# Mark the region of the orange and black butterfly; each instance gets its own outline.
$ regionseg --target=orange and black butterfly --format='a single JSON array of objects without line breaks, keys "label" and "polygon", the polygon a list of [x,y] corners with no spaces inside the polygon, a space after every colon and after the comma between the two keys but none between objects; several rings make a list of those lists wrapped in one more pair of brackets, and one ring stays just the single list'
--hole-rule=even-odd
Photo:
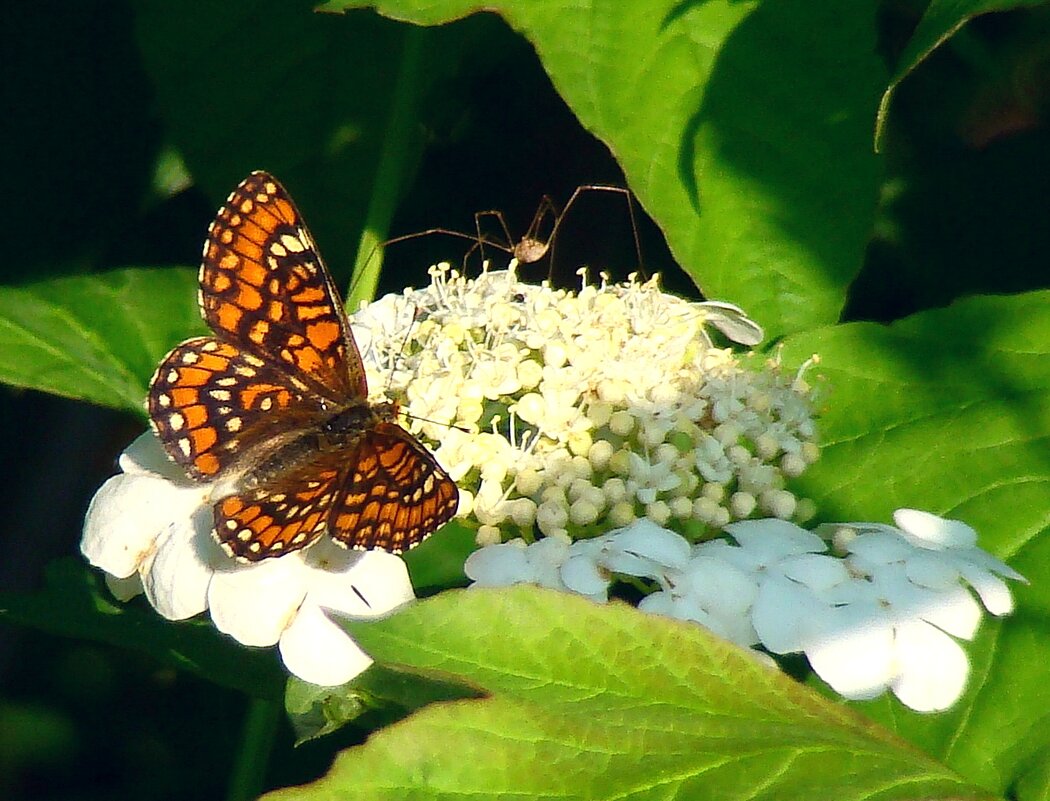
[{"label": "orange and black butterfly", "polygon": [[201,313],[214,335],[186,340],[164,357],[150,384],[147,407],[154,428],[169,455],[197,482],[231,479],[234,492],[213,504],[215,535],[228,553],[253,562],[307,547],[325,533],[347,547],[402,552],[419,542],[455,515],[459,490],[427,449],[396,422],[397,407],[391,403],[369,404],[365,371],[336,289],[290,196],[270,174],[255,171],[236,188],[210,225],[199,276]]}]

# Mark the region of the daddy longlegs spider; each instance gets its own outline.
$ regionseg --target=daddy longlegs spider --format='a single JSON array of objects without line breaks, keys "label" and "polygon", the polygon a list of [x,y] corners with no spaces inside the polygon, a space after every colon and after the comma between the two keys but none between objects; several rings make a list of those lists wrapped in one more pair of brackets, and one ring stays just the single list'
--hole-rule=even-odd
[{"label": "daddy longlegs spider", "polygon": [[[639,269],[646,276],[642,258],[640,240],[631,194],[626,188],[601,184],[584,184],[576,188],[560,212],[549,195],[544,195],[525,234],[516,242],[502,212],[497,209],[475,212],[475,235],[442,227],[435,227],[389,239],[378,248],[425,236],[439,234],[471,241],[472,245],[462,259],[465,272],[468,259],[479,248],[484,261],[484,246],[490,246],[509,254],[521,265],[531,265],[550,255],[548,279],[553,269],[555,240],[562,223],[570,209],[584,192],[601,191],[617,193],[626,198]],[[707,322],[719,330],[732,341],[750,347],[759,344],[764,337],[763,329],[741,309],[733,304],[717,301],[701,301],[696,304],[698,309],[702,309]],[[500,242],[483,233],[481,220],[486,217],[496,218],[506,239]],[[548,215],[553,216],[554,222],[546,238],[540,238],[540,229]]]},{"label": "daddy longlegs spider", "polygon": [[[463,258],[464,270],[468,260],[475,250],[480,250],[484,261],[484,247],[488,246],[507,253],[521,265],[535,264],[549,254],[549,272],[553,269],[556,238],[563,221],[574,204],[584,192],[597,191],[610,192],[623,195],[626,200],[639,269],[644,273],[639,235],[631,193],[626,188],[602,184],[585,184],[577,187],[560,211],[548,194],[543,196],[528,228],[523,236],[517,240],[513,236],[502,212],[498,210],[479,211],[474,214],[476,235],[441,227],[436,227],[392,238],[383,243],[382,247],[420,237],[439,234],[468,240],[473,243]],[[482,220],[487,217],[494,218],[499,224],[505,238],[502,242],[482,232]],[[541,228],[549,215],[554,221],[546,238],[541,238]]]}]

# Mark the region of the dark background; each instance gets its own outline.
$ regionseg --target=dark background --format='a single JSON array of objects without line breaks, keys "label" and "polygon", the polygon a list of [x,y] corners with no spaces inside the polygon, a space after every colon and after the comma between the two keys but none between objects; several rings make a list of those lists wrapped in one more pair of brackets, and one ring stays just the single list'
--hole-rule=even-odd
[{"label": "dark background", "polygon": [[[3,104],[3,282],[9,285],[130,265],[194,265],[219,197],[194,185],[158,195],[151,177],[170,140],[136,36],[136,4],[124,2],[31,3],[20,0],[5,6]],[[905,81],[894,101],[880,214],[863,271],[854,286],[846,318],[888,320],[974,292],[1012,292],[1049,284],[1046,175],[1050,174],[1050,141],[1045,124],[1050,70],[1047,13],[1036,10],[980,18]],[[0,797],[10,799],[222,798],[247,710],[246,698],[132,652],[6,626],[0,627]],[[394,219],[390,236],[437,227],[470,232],[476,210],[500,209],[517,237],[525,231],[543,194],[562,204],[581,183],[626,184],[608,149],[581,128],[549,84],[530,46],[491,15],[456,23],[465,48],[422,114],[427,145]],[[40,585],[46,564],[77,553],[81,522],[90,495],[114,469],[115,456],[144,426],[139,418],[37,393],[0,388],[0,507],[6,511],[0,591],[28,591]],[[627,209],[619,195],[592,193],[582,196],[560,229],[556,263],[530,267],[529,277],[572,286],[577,264],[606,265],[621,278],[636,262]],[[433,235],[401,243],[389,249],[382,292],[426,282],[425,266],[439,259],[461,260],[470,243]],[[275,787],[309,780],[324,771],[336,746],[362,736],[355,730],[293,751],[291,731],[284,727],[274,748],[267,784]],[[637,208],[645,267],[667,273],[667,284],[685,293],[691,286],[675,268],[657,227]],[[883,55],[891,67],[923,7],[889,3],[884,10]],[[350,277],[346,254],[328,260],[342,287]],[[353,15],[326,24],[356,24]]]}]

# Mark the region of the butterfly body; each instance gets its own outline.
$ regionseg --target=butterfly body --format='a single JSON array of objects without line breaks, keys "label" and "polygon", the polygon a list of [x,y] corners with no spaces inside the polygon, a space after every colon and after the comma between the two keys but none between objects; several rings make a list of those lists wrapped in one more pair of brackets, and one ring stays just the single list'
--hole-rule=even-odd
[{"label": "butterfly body", "polygon": [[346,547],[402,552],[452,518],[459,502],[456,486],[425,447],[396,422],[397,406],[389,403],[370,404],[364,368],[334,285],[291,198],[273,177],[261,172],[250,175],[230,196],[209,229],[199,277],[201,313],[215,336],[193,338],[175,347],[162,361],[151,382],[147,405],[153,427],[170,457],[198,482],[220,482],[233,490],[214,504],[215,536],[229,553],[252,562],[306,547],[326,533]]},{"label": "butterfly body", "polygon": [[394,404],[384,404],[372,406],[365,402],[356,402],[346,407],[336,410],[301,426],[293,435],[269,443],[259,459],[238,478],[237,483],[240,489],[253,489],[270,483],[312,461],[318,454],[345,451],[355,445],[365,432],[375,428],[380,421],[394,422],[396,415]]}]

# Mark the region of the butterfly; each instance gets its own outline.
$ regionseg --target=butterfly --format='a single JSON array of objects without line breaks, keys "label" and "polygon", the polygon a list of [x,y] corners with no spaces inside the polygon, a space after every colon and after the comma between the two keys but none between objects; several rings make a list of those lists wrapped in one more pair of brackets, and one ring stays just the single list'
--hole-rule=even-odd
[{"label": "butterfly", "polygon": [[397,422],[396,403],[369,403],[365,369],[335,286],[292,199],[278,181],[266,172],[253,172],[233,191],[209,227],[199,274],[199,304],[203,318],[214,335],[186,340],[167,353],[151,380],[146,405],[154,429],[168,455],[196,482],[221,481],[233,491],[213,504],[214,535],[230,555],[255,562],[305,548],[327,533],[336,542],[355,549],[408,550],[454,516],[458,503],[458,488],[431,453]]}]

